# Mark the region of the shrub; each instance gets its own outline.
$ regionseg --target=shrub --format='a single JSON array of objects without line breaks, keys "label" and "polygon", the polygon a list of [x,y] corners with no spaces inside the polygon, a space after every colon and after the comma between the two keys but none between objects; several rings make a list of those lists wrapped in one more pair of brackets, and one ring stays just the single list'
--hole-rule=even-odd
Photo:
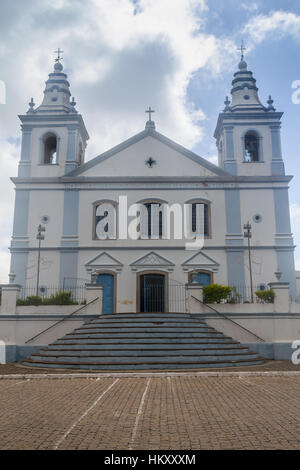
[{"label": "shrub", "polygon": [[259,300],[263,303],[274,303],[275,295],[275,293],[273,289],[269,289],[269,290],[260,291],[256,291],[255,294]]},{"label": "shrub", "polygon": [[18,299],[17,301],[17,305],[32,305],[37,306],[42,304],[43,300],[40,296],[32,295],[27,297],[23,301],[22,299]]},{"label": "shrub", "polygon": [[72,298],[72,291],[65,292],[63,291],[55,294],[53,294],[48,298],[44,298],[43,300],[43,304],[46,305],[74,305],[78,302],[74,302]]},{"label": "shrub", "polygon": [[51,305],[76,305],[79,303],[72,300],[72,291],[64,292],[63,291],[52,295],[48,298],[43,298],[39,296],[29,296],[24,299],[17,299],[17,306],[28,306]]},{"label": "shrub", "polygon": [[205,303],[221,303],[222,300],[227,300],[232,292],[232,288],[228,286],[224,286],[217,284],[211,284],[203,288],[204,300]]}]

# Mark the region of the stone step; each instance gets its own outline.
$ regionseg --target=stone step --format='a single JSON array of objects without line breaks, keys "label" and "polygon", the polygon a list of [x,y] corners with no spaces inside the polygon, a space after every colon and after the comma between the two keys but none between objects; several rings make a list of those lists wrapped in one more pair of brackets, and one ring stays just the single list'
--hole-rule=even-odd
[{"label": "stone step", "polygon": [[170,314],[132,314],[123,314],[103,315],[84,324],[75,330],[58,339],[51,345],[47,347],[42,347],[38,353],[33,353],[30,358],[26,360],[23,364],[39,367],[97,370],[156,370],[234,366],[246,364],[251,365],[263,363],[263,359],[238,342],[209,326],[203,321],[184,313]]},{"label": "stone step", "polygon": [[[132,344],[128,343],[124,344],[111,343],[108,350],[119,351],[134,351],[153,350],[157,351],[182,350],[223,350],[244,348],[238,343],[209,343],[206,342],[202,343],[190,343],[186,344],[174,343],[170,344],[158,343],[146,344],[140,343]],[[92,345],[84,344],[74,344],[53,344],[48,346],[46,350],[53,351],[98,351],[107,350],[107,344],[96,344]],[[45,352],[46,348],[41,349]]]},{"label": "stone step", "polygon": [[26,359],[23,364],[30,367],[47,368],[60,369],[104,371],[129,371],[152,370],[180,370],[193,369],[233,367],[251,366],[259,365],[263,364],[265,360],[263,358],[254,360],[245,359],[237,361],[228,361],[224,360],[219,362],[201,362],[195,363],[185,362],[169,364],[163,362],[157,363],[131,364],[97,364],[93,363],[77,364],[66,362],[59,364],[47,361],[41,361]]},{"label": "stone step", "polygon": [[188,318],[192,317],[189,313],[181,312],[126,312],[124,313],[100,314],[98,318],[100,319],[103,318],[114,318],[118,317],[120,318],[124,318],[128,316],[135,318],[146,316],[163,316],[172,318],[175,317],[180,316]]},{"label": "stone step", "polygon": [[186,336],[180,337],[176,336],[172,337],[171,336],[165,337],[156,337],[152,335],[152,338],[142,336],[136,337],[137,336],[130,337],[126,334],[124,337],[103,335],[102,338],[71,338],[64,338],[56,340],[53,344],[55,345],[60,344],[67,344],[65,345],[74,344],[80,345],[85,344],[89,345],[96,344],[103,344],[105,345],[129,343],[132,344],[139,343],[143,342],[143,344],[171,344],[175,343],[182,344],[203,344],[204,342],[208,344],[211,343],[219,344],[228,343],[233,343],[240,344],[236,342],[229,337],[218,336],[216,337],[199,337],[195,335]]},{"label": "stone step", "polygon": [[81,332],[85,334],[89,332],[98,333],[109,331],[133,331],[131,332],[149,331],[149,329],[155,329],[155,331],[164,331],[168,329],[174,331],[190,329],[188,331],[210,332],[216,331],[212,328],[207,326],[200,326],[196,324],[192,324],[188,325],[182,324],[177,323],[173,325],[166,323],[161,322],[157,324],[153,323],[145,323],[137,325],[131,325],[127,323],[123,325],[115,324],[111,324],[82,326],[78,328],[74,329],[73,334]]},{"label": "stone step", "polygon": [[41,349],[39,353],[32,353],[31,357],[40,357],[41,355],[45,357],[54,357],[58,358],[65,357],[63,358],[70,357],[81,358],[85,357],[92,358],[116,357],[119,358],[132,357],[136,358],[157,357],[189,356],[193,357],[198,356],[205,357],[213,355],[217,357],[239,353],[240,355],[248,354],[247,348],[225,349],[202,349],[186,350],[182,349],[172,350],[122,350],[124,351],[116,350],[81,350],[79,355],[78,351],[66,350],[51,350]]},{"label": "stone step", "polygon": [[207,330],[207,329],[183,327],[158,327],[152,326],[154,327],[147,327],[143,328],[139,327],[133,328],[126,327],[128,328],[111,328],[91,329],[90,331],[81,329],[74,330],[73,332],[66,335],[66,337],[75,336],[77,335],[82,336],[94,336],[100,334],[139,334],[147,335],[152,333],[156,334],[160,334],[170,333],[174,335],[180,334],[178,335],[193,333],[210,336],[221,334],[212,329]]},{"label": "stone step", "polygon": [[224,353],[210,355],[204,354],[190,355],[187,357],[184,355],[164,356],[146,355],[114,356],[92,356],[92,355],[85,357],[76,355],[76,356],[68,355],[70,356],[62,355],[50,356],[35,353],[31,355],[32,359],[36,359],[38,361],[53,361],[59,364],[67,360],[67,362],[77,364],[91,363],[100,364],[128,364],[151,363],[163,363],[168,364],[186,362],[192,363],[203,362],[213,362],[217,363],[224,360],[231,361],[236,361],[247,358],[250,359],[257,359],[259,358],[258,354],[249,352],[242,353],[236,352],[237,353],[230,352]]},{"label": "stone step", "polygon": [[193,324],[197,323],[198,326],[209,326],[203,321],[198,321],[193,318],[182,318],[180,317],[176,318],[158,317],[154,317],[131,318],[104,318],[93,320],[89,323],[82,325],[82,329],[87,326],[102,325],[122,325],[126,324],[133,325],[138,325],[146,323],[155,323],[153,324],[162,323],[167,323],[173,325],[183,323],[186,325]]}]

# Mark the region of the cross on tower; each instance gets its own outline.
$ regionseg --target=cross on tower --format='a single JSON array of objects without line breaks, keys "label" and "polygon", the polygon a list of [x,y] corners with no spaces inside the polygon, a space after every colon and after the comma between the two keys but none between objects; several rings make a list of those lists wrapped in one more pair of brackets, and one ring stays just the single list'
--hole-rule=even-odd
[{"label": "cross on tower", "polygon": [[246,47],[244,45],[243,39],[241,42],[241,46],[236,50],[240,51],[241,55],[241,60],[245,59],[244,58],[244,52],[246,49]]},{"label": "cross on tower", "polygon": [[60,48],[58,48],[58,50],[53,52],[56,54],[57,54],[57,58],[55,58],[55,62],[58,62],[63,59],[60,54],[65,52],[61,50],[60,49]]},{"label": "cross on tower", "polygon": [[155,111],[151,109],[151,107],[149,107],[149,109],[145,111],[145,113],[149,113],[149,121],[151,121],[151,113],[154,113]]}]

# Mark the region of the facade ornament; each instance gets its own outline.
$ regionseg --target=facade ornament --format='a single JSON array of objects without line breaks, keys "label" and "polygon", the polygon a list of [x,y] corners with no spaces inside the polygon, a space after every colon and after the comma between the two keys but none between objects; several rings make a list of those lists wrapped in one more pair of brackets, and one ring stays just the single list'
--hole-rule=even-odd
[{"label": "facade ornament", "polygon": [[29,104],[29,108],[27,112],[27,114],[33,114],[35,113],[34,106],[35,108],[35,104],[33,98],[31,98],[31,101],[27,104]]}]

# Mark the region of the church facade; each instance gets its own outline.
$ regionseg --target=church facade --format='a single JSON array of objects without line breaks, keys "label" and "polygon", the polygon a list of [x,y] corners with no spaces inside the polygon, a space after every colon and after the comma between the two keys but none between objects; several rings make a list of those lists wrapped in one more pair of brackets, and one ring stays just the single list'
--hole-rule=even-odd
[{"label": "church facade", "polygon": [[[184,286],[194,275],[201,284],[217,283],[234,287],[247,298],[252,277],[253,290],[264,289],[280,271],[282,281],[289,282],[291,298],[297,296],[294,260],[294,246],[290,224],[288,186],[292,177],[285,174],[280,137],[281,112],[275,110],[270,96],[266,107],[259,100],[256,82],[242,57],[232,82],[231,101],[226,97],[225,108],[218,118],[215,133],[218,155],[218,165],[213,164],[158,132],[149,110],[149,118],[143,131],[85,163],[85,150],[89,136],[82,117],[77,111],[75,100],[71,99],[70,86],[59,59],[47,81],[42,104],[36,109],[32,99],[27,114],[19,116],[22,124],[22,145],[18,176],[12,178],[16,192],[13,233],[11,244],[11,279],[26,289],[35,286],[39,274],[39,287],[45,294],[52,285],[62,289],[70,289],[89,281],[103,285],[103,312],[136,312],[155,309],[151,299],[155,298],[156,311],[173,311],[170,285]],[[248,222],[251,226],[251,256],[249,261],[248,241],[243,228]],[[39,224],[45,229],[40,253],[36,236]]]}]

